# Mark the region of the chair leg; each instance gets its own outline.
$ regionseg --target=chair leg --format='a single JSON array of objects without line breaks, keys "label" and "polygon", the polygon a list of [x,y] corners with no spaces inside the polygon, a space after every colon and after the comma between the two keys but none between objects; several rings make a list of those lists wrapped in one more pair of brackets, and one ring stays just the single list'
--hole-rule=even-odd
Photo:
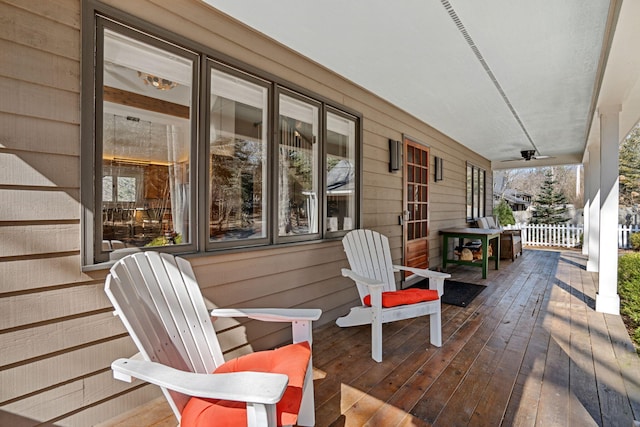
[{"label": "chair leg", "polygon": [[312,358],[310,360],[306,374],[301,404],[297,422],[297,426],[315,426],[315,420],[314,393],[313,377]]},{"label": "chair leg", "polygon": [[437,347],[442,347],[442,336],[441,317],[441,313],[442,312],[438,311],[430,315],[430,340],[431,344]]},{"label": "chair leg", "polygon": [[382,292],[371,292],[371,335],[372,357],[376,362],[382,362]]},{"label": "chair leg", "polygon": [[377,362],[382,362],[382,312],[379,307],[377,311],[375,307],[372,307],[371,314],[371,358]]},{"label": "chair leg", "polygon": [[372,328],[371,332],[372,336],[372,358],[377,362],[382,362],[382,322],[378,319],[373,319],[372,324]]}]

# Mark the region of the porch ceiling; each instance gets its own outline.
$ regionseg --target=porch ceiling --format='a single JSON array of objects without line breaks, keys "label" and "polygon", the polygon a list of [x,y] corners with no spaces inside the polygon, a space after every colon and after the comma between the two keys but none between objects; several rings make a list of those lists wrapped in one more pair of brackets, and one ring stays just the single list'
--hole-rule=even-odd
[{"label": "porch ceiling", "polygon": [[[407,0],[399,2],[360,0],[346,2],[338,0],[313,1],[281,0],[276,3],[262,1],[204,0],[209,4],[389,101],[490,160],[495,168],[581,162],[598,102],[599,89],[605,70],[603,59],[610,57],[610,30],[625,17],[630,18],[623,5],[619,20],[609,18],[610,0],[585,1],[579,0],[526,2],[449,0]],[[520,158],[520,150],[537,150],[536,155],[554,157],[546,160],[506,161]],[[625,89],[633,88],[638,80],[637,66],[625,81]]]}]

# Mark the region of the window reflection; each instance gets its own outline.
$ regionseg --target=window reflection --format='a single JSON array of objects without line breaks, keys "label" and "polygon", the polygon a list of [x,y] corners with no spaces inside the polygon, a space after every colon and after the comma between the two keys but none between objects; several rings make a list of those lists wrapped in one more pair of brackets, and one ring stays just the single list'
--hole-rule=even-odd
[{"label": "window reflection", "polygon": [[280,145],[279,143],[278,182],[279,195],[278,202],[278,232],[280,236],[318,233],[318,219],[319,215],[318,196],[318,107],[286,95],[281,95],[279,105]]},{"label": "window reflection", "polygon": [[350,230],[354,227],[355,207],[355,143],[356,133],[355,120],[337,115],[330,112],[327,115],[327,139],[326,143],[327,151],[326,165],[327,169],[326,178],[326,191],[327,231]]},{"label": "window reflection", "polygon": [[176,54],[105,29],[103,61],[102,176],[102,237],[106,248],[157,246],[190,242],[189,212],[190,208],[190,147],[191,87],[193,62]]},{"label": "window reflection", "polygon": [[210,151],[209,175],[210,188],[209,237],[213,241],[262,238],[266,236],[266,167],[267,111],[268,93],[266,88],[213,68],[211,78]]},{"label": "window reflection", "polygon": [[485,207],[486,193],[485,191],[486,171],[471,164],[467,164],[467,191],[466,195],[467,201],[467,219],[471,220],[476,218],[485,216]]},{"label": "window reflection", "polygon": [[[84,153],[83,173],[95,173],[91,191],[83,191],[83,200],[91,209],[88,216],[94,219],[94,233],[87,242],[87,262],[100,262],[117,257],[112,253],[121,248],[164,246],[166,252],[180,252],[274,244],[331,237],[358,226],[356,202],[357,172],[356,145],[360,143],[358,134],[359,118],[328,104],[289,90],[274,82],[221,63],[203,53],[151,36],[126,25],[98,17],[95,49],[95,104],[91,108],[95,139]],[[199,75],[201,58],[207,62],[206,79]],[[195,194],[204,195],[196,211]],[[270,93],[278,89],[277,105]],[[196,155],[199,167],[192,164]]]}]

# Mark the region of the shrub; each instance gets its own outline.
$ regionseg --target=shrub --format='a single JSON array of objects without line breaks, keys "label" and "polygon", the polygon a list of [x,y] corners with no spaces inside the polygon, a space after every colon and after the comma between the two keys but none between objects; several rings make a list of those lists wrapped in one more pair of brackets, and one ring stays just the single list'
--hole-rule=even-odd
[{"label": "shrub", "polygon": [[507,200],[502,199],[499,203],[494,209],[494,214],[498,217],[499,225],[515,225],[515,219],[511,208],[506,201]]},{"label": "shrub", "polygon": [[179,234],[172,234],[170,235],[164,235],[157,237],[147,244],[145,245],[146,247],[163,246],[175,244],[182,244],[182,236]]},{"label": "shrub", "polygon": [[640,253],[630,253],[624,255],[619,258],[618,271],[618,290],[621,301],[621,313],[627,320],[631,331],[631,337],[635,344],[637,349],[640,349]]},{"label": "shrub", "polygon": [[632,248],[637,251],[640,251],[640,233],[632,233],[629,238],[630,243]]}]

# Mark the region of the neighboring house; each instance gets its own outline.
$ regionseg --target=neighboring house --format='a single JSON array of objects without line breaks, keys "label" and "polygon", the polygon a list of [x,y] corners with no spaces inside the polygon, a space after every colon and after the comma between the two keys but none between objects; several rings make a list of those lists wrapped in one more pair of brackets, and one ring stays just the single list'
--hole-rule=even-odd
[{"label": "neighboring house", "polygon": [[[2,265],[0,345],[1,349],[0,425],[36,422],[86,426],[114,417],[159,395],[157,387],[114,381],[109,366],[113,360],[137,352],[102,290],[111,259],[154,241],[158,249],[183,254],[192,262],[205,296],[220,306],[320,307],[324,312],[319,324],[332,322],[358,299],[353,286],[339,274],[346,263],[339,238],[350,228],[371,227],[389,236],[395,261],[404,258],[403,250],[414,240],[420,241],[422,260],[433,266],[440,265],[439,229],[464,224],[468,217],[490,215],[491,162],[395,106],[199,1],[107,1],[111,6],[77,0],[0,2],[0,13],[3,17],[0,116],[2,158],[0,222]],[[273,347],[291,338],[286,327],[256,326],[252,322],[232,327],[223,335],[224,346],[232,353],[246,352],[246,334],[255,349]],[[404,170],[389,171],[389,140],[402,142],[408,156],[402,164],[422,158],[411,166],[424,172],[407,184]],[[444,179],[435,184],[431,170],[434,155],[444,160]],[[404,185],[418,189],[422,200],[403,201]],[[469,181],[476,183],[474,198],[466,190]],[[137,61],[146,61],[146,69],[129,68]],[[404,220],[405,233],[399,219],[404,211],[413,212]],[[321,165],[329,169],[329,184]]]},{"label": "neighboring house", "polygon": [[532,195],[511,189],[507,189],[500,195],[494,194],[494,200],[498,201],[502,199],[506,200],[513,212],[526,211],[532,202]]}]

